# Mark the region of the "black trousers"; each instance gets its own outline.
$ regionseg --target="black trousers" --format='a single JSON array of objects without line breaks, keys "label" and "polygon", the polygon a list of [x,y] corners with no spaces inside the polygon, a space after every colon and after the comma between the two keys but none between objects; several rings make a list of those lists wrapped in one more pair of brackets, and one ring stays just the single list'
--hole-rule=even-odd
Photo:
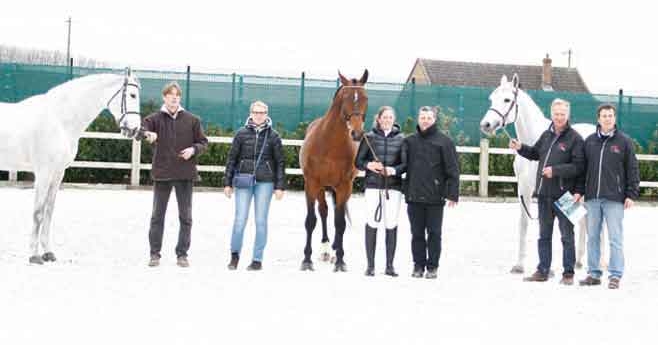
[{"label": "black trousers", "polygon": [[168,203],[172,188],[176,189],[175,190],[178,207],[179,219],[180,227],[177,246],[175,250],[177,257],[186,257],[189,249],[191,240],[192,214],[192,202],[193,180],[172,180],[170,181],[154,181],[153,192],[154,190],[153,207],[149,233],[150,254],[160,256],[164,229],[164,221]]},{"label": "black trousers", "polygon": [[410,203],[406,206],[412,235],[412,254],[415,267],[434,269],[438,268],[441,251],[441,238],[444,204],[432,204]]},{"label": "black trousers", "polygon": [[538,211],[540,230],[540,235],[538,243],[539,264],[537,268],[543,274],[548,275],[550,271],[552,259],[552,239],[555,217],[559,222],[559,227],[561,234],[561,240],[563,248],[562,265],[563,263],[563,274],[574,275],[575,255],[575,244],[574,225],[553,204],[557,198],[543,197],[538,197]]}]

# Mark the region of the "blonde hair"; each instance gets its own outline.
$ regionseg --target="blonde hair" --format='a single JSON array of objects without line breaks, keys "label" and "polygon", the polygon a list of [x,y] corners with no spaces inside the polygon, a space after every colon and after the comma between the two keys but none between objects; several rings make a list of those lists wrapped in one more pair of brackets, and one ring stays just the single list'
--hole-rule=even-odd
[{"label": "blonde hair", "polygon": [[164,86],[162,90],[162,95],[165,96],[174,90],[176,90],[178,94],[178,96],[182,96],[182,90],[178,83],[175,81],[171,81]]},{"label": "blonde hair", "polygon": [[566,107],[567,111],[567,115],[570,115],[570,102],[563,99],[557,98],[553,100],[551,104],[551,108],[552,110],[554,106],[559,105],[563,105]]},{"label": "blonde hair", "polygon": [[250,113],[252,112],[254,107],[259,106],[265,108],[265,111],[268,112],[268,105],[262,101],[258,100],[257,100],[253,102],[252,102],[249,108]]}]

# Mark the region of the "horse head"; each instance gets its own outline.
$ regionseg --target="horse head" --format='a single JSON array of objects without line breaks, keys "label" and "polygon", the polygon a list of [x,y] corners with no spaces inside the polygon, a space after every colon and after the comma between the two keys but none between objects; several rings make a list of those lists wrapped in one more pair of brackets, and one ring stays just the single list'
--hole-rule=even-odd
[{"label": "horse head", "polygon": [[129,68],[128,68],[119,85],[116,85],[117,89],[107,103],[107,108],[112,114],[120,129],[122,134],[130,138],[141,135],[140,126],[141,128],[140,105],[140,85],[139,81]]},{"label": "horse head", "polygon": [[519,76],[515,74],[510,82],[504,74],[502,77],[499,86],[490,94],[489,98],[491,103],[490,107],[482,119],[480,124],[480,128],[482,132],[488,135],[494,134],[496,130],[503,128],[507,125],[515,122],[518,117],[518,99],[520,90],[519,87]]},{"label": "horse head", "polygon": [[341,84],[335,96],[334,102],[339,102],[340,106],[340,114],[343,118],[353,140],[360,141],[364,133],[364,125],[367,108],[368,98],[366,90],[364,86],[368,78],[368,70],[366,69],[359,80],[353,79],[348,79],[338,72]]}]

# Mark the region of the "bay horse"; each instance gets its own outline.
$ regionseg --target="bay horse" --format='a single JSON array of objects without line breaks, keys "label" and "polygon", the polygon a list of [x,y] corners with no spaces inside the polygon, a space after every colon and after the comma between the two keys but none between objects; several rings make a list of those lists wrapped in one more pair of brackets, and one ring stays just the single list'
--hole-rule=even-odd
[{"label": "bay horse", "polygon": [[335,232],[332,247],[336,254],[334,272],[346,272],[346,265],[344,261],[343,237],[346,226],[347,204],[352,192],[352,184],[357,172],[354,162],[358,144],[364,133],[364,124],[368,100],[365,84],[368,78],[367,68],[359,80],[346,78],[338,71],[341,84],[334,96],[333,101],[324,116],[313,121],[307,129],[304,141],[300,151],[300,166],[303,172],[307,209],[305,225],[307,235],[303,261],[301,267],[302,271],[313,270],[311,238],[317,221],[315,210],[317,200],[323,229],[322,243],[325,250],[321,256],[323,260],[328,260],[328,238],[326,221],[328,210],[324,192],[331,192],[334,202],[334,218]]},{"label": "bay horse", "polygon": [[[82,134],[103,109],[107,109],[112,113],[122,134],[127,137],[141,136],[139,80],[127,69],[125,74],[95,74],[74,79],[50,89],[47,93],[33,96],[17,103],[0,103],[0,114],[6,115],[0,130],[0,170],[25,171],[34,172],[34,187],[35,191],[34,210],[32,215],[33,223],[30,244],[31,255],[28,261],[32,264],[42,264],[46,261],[55,261],[56,258],[50,246],[51,233],[50,228],[56,197],[66,169],[75,159],[78,149],[78,142]],[[45,254],[39,256],[39,240]]]},{"label": "bay horse", "polygon": [[[515,74],[510,82],[504,74],[501,78],[500,85],[490,95],[491,106],[482,118],[480,125],[482,132],[488,135],[494,134],[499,128],[509,135],[505,129],[506,125],[514,124],[516,133],[520,142],[532,146],[549,126],[552,120],[546,118],[539,107],[526,92],[519,87],[519,75]],[[536,174],[538,167],[538,162],[528,160],[516,154],[513,165],[518,187],[518,196],[520,200],[519,211],[519,238],[517,263],[511,268],[511,273],[520,274],[524,272],[524,263],[526,255],[526,243],[528,222],[530,218],[529,207],[536,182]],[[577,226],[579,230],[577,246],[577,253],[576,268],[581,268],[586,246],[586,236],[587,230],[586,217],[583,217]],[[596,131],[595,125],[585,123],[571,125],[584,139]],[[601,267],[606,267],[604,237],[602,231],[601,252]]]}]

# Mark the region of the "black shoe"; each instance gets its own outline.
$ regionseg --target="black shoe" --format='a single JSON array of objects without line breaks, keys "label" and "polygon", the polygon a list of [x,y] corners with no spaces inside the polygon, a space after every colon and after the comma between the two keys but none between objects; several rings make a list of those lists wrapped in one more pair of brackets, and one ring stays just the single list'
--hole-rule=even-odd
[{"label": "black shoe", "polygon": [[189,267],[189,261],[188,261],[186,256],[181,256],[177,258],[177,265],[184,268]]},{"label": "black shoe", "polygon": [[227,267],[228,267],[229,270],[236,270],[238,265],[239,259],[239,254],[237,253],[231,253],[231,258],[230,262]]},{"label": "black shoe", "polygon": [[385,271],[385,275],[387,275],[393,277],[397,277],[398,275],[395,271],[393,267],[391,266],[389,267],[387,267]]},{"label": "black shoe", "polygon": [[419,266],[415,266],[414,269],[413,274],[412,272],[412,277],[417,278],[422,278],[424,273],[424,268]]},{"label": "black shoe", "polygon": [[437,269],[435,268],[429,268],[426,273],[425,276],[426,279],[437,279]]},{"label": "black shoe", "polygon": [[150,267],[155,267],[159,266],[160,262],[160,256],[158,255],[151,255],[150,258],[148,265]]},{"label": "black shoe", "polygon": [[386,230],[386,235],[385,239],[386,247],[386,267],[385,274],[393,277],[397,277],[399,275],[395,271],[393,265],[396,247],[397,237],[397,227]]},{"label": "black shoe", "polygon": [[367,261],[367,269],[365,273],[366,276],[374,276],[374,261],[376,245],[376,241],[377,229],[373,228],[366,224],[365,227],[365,242]]},{"label": "black shoe", "polygon": [[252,271],[257,271],[262,269],[262,263],[259,261],[252,261],[252,262],[247,268],[247,270]]}]

